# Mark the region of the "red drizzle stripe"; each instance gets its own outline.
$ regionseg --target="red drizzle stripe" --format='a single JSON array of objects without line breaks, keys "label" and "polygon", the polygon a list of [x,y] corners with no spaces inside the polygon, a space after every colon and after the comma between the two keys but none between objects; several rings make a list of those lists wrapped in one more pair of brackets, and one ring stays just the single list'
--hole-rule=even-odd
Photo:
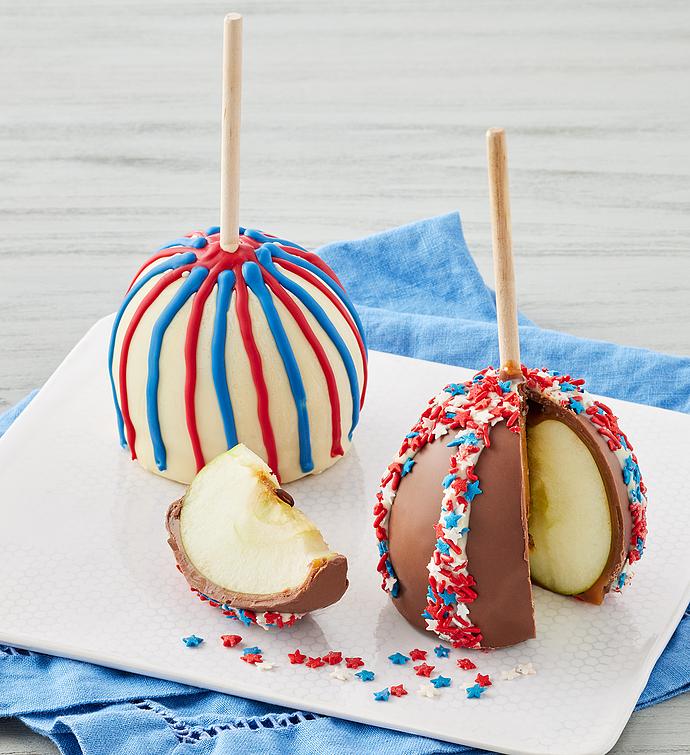
[{"label": "red drizzle stripe", "polygon": [[217,265],[205,279],[195,296],[189,318],[186,334],[184,350],[185,358],[185,383],[184,394],[186,423],[196,464],[197,472],[201,470],[205,464],[196,421],[195,396],[197,373],[197,359],[198,339],[201,321],[206,300],[214,287],[222,267]]},{"label": "red drizzle stripe", "polygon": [[349,326],[357,341],[361,357],[363,369],[363,378],[360,403],[360,409],[363,407],[366,391],[368,379],[368,366],[365,349],[361,334],[347,309],[334,292],[319,279],[308,271],[292,262],[275,257],[273,261],[285,269],[294,273],[311,284],[327,297],[332,304],[336,307]]},{"label": "red drizzle stripe", "polygon": [[272,471],[278,476],[278,459],[275,439],[269,413],[269,396],[264,376],[261,357],[253,335],[248,303],[248,291],[243,277],[240,273],[236,278],[236,310],[241,334],[245,351],[247,355],[257,395],[257,414],[261,428],[263,442],[268,456],[267,462]]},{"label": "red drizzle stripe", "polygon": [[336,379],[331,365],[321,343],[310,326],[302,310],[270,273],[262,269],[264,280],[271,291],[286,308],[298,325],[315,354],[323,372],[326,381],[331,407],[332,442],[331,449],[331,457],[344,456],[344,450],[342,446],[342,434],[340,405]]},{"label": "red drizzle stripe", "polygon": [[120,351],[120,361],[118,375],[119,379],[121,410],[126,433],[128,446],[131,450],[132,459],[136,458],[135,444],[136,432],[131,419],[128,408],[127,377],[127,366],[129,349],[135,332],[143,316],[155,299],[172,283],[180,278],[184,272],[190,270],[196,263],[191,264],[166,272],[144,297],[138,306],[126,330]]}]

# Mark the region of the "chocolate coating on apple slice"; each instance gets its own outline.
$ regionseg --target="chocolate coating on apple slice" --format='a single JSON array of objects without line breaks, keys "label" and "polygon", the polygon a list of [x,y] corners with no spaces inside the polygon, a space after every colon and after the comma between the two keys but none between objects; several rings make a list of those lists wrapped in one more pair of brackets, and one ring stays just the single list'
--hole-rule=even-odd
[{"label": "chocolate coating on apple slice", "polygon": [[627,558],[633,525],[629,502],[628,491],[623,478],[619,461],[611,451],[606,441],[586,415],[576,413],[555,403],[536,391],[526,388],[528,403],[527,426],[534,426],[546,420],[556,420],[563,423],[577,435],[591,453],[603,482],[608,502],[611,526],[611,544],[608,559],[600,576],[588,590],[576,596],[584,601],[595,604],[601,604],[623,568]]},{"label": "chocolate coating on apple slice", "polygon": [[338,601],[348,588],[347,571],[347,558],[339,554],[331,558],[315,560],[310,565],[308,573],[303,583],[297,587],[270,594],[256,594],[235,592],[221,586],[206,578],[194,565],[186,552],[181,535],[180,517],[184,503],[184,497],[172,503],[167,512],[166,525],[169,536],[168,542],[175,556],[179,568],[191,588],[219,603],[229,605],[235,608],[260,612],[269,612],[303,614],[328,606]]},{"label": "chocolate coating on apple slice", "polygon": [[[529,490],[526,477],[526,458],[523,433],[512,432],[502,423],[493,428],[490,435],[491,445],[482,452],[475,470],[484,492],[472,507],[467,545],[467,554],[471,572],[477,583],[477,598],[469,605],[470,619],[482,632],[482,647],[493,648],[505,647],[536,637],[527,548],[527,510]],[[392,603],[410,623],[424,630],[427,624],[422,616],[426,608],[429,577],[427,566],[437,544],[434,526],[438,521],[442,495],[441,482],[448,472],[454,449],[437,439],[419,451],[413,471],[401,480],[390,515],[389,538],[390,555],[399,583],[399,595]]]}]

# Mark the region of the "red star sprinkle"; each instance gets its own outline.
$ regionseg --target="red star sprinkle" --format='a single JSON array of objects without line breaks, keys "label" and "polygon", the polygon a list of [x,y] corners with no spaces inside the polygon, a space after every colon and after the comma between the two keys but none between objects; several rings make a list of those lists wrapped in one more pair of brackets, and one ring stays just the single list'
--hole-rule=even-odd
[{"label": "red star sprinkle", "polygon": [[303,664],[307,657],[307,656],[303,654],[297,648],[294,653],[288,653],[288,657],[291,664]]},{"label": "red star sprinkle", "polygon": [[402,683],[398,685],[392,686],[390,688],[390,694],[396,697],[401,697],[408,694]]},{"label": "red star sprinkle", "polygon": [[241,655],[241,660],[249,664],[254,664],[262,662],[262,654],[247,654],[242,656]]},{"label": "red star sprinkle", "polygon": [[464,658],[457,661],[457,666],[461,669],[465,670],[469,670],[476,669],[476,665],[468,658]]},{"label": "red star sprinkle", "polygon": [[412,660],[426,660],[427,656],[427,651],[422,650],[418,649],[414,649],[409,651],[409,655]]},{"label": "red star sprinkle", "polygon": [[222,642],[225,647],[234,647],[242,641],[242,637],[238,635],[222,635],[220,638]]},{"label": "red star sprinkle", "polygon": [[325,665],[323,660],[319,657],[309,657],[305,665],[309,668],[317,668]]},{"label": "red star sprinkle", "polygon": [[414,668],[416,675],[425,677],[429,677],[431,673],[435,667],[431,665],[425,664],[427,663],[423,663],[417,666],[414,666]]},{"label": "red star sprinkle", "polygon": [[323,656],[323,661],[330,665],[337,665],[341,663],[343,659],[341,652],[337,651],[331,651]]},{"label": "red star sprinkle", "polygon": [[357,669],[365,665],[363,661],[360,657],[346,657],[345,660],[347,668]]},{"label": "red star sprinkle", "polygon": [[475,681],[479,686],[484,687],[488,687],[493,685],[490,679],[489,675],[478,674]]}]

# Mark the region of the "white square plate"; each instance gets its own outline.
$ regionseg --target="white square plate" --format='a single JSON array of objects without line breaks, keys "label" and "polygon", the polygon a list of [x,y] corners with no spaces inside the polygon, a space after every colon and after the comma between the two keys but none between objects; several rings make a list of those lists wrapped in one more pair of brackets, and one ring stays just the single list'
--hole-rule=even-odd
[{"label": "white square plate", "polygon": [[[690,553],[686,541],[690,526],[687,486],[690,416],[619,401],[609,401],[636,447],[649,491],[649,547],[630,588],[598,608],[535,589],[538,638],[511,649],[488,653],[464,651],[495,683],[481,700],[467,700],[464,691],[476,675],[455,667],[459,652],[429,662],[454,682],[431,701],[415,694],[421,682],[410,666],[392,666],[387,655],[416,647],[431,650],[437,638],[407,626],[380,589],[371,512],[379,477],[427,400],[448,382],[468,379],[469,370],[380,353],[371,353],[371,380],[366,404],[351,452],[326,473],[287,486],[302,509],[319,524],[329,544],[349,557],[350,589],[339,603],[281,632],[244,627],[194,598],[176,568],[166,540],[164,513],[183,487],[144,471],[119,448],[104,360],[111,319],[106,317],[87,333],[0,442],[1,525],[0,530],[0,642],[271,702],[503,752],[575,755],[606,752],[617,740],[652,669],[690,599]],[[371,683],[334,680],[328,667],[314,669],[290,665],[285,654],[298,647],[308,655],[321,655],[332,649],[361,656],[378,677]],[[238,633],[280,666],[266,673],[239,661],[240,650],[223,648],[218,638],[222,633]],[[372,692],[402,681],[409,696],[375,703]],[[538,675],[501,682],[501,672],[531,660]],[[180,638],[193,633],[207,639],[199,648],[185,648]]]}]

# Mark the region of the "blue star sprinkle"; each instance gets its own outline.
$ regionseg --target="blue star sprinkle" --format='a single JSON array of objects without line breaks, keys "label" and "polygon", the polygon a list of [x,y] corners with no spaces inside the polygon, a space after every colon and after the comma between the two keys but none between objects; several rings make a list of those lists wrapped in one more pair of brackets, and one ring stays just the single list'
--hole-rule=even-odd
[{"label": "blue star sprinkle", "polygon": [[237,609],[237,617],[244,625],[249,626],[252,624],[251,620],[242,609]]},{"label": "blue star sprinkle", "polygon": [[482,697],[481,696],[487,689],[486,687],[482,687],[478,684],[476,684],[471,687],[466,688],[467,696],[468,699],[474,698],[478,699]]},{"label": "blue star sprinkle", "polygon": [[450,551],[450,547],[447,543],[440,539],[436,542],[436,549],[444,555],[449,555]]},{"label": "blue star sprinkle", "polygon": [[571,409],[575,411],[578,415],[584,412],[584,406],[582,402],[572,397],[570,397],[569,401],[569,405]]},{"label": "blue star sprinkle", "polygon": [[475,481],[468,484],[464,496],[468,503],[471,503],[475,497],[483,492],[480,488],[479,480],[475,480]]},{"label": "blue star sprinkle", "polygon": [[447,489],[457,477],[453,474],[448,474],[443,480],[442,484],[444,489]]},{"label": "blue star sprinkle", "polygon": [[448,657],[451,649],[443,645],[439,645],[434,648],[435,655],[439,658],[444,658]]},{"label": "blue star sprinkle", "polygon": [[572,385],[571,383],[565,382],[561,382],[560,385],[560,390],[564,391],[565,392],[575,391],[577,390],[576,386]]},{"label": "blue star sprinkle", "polygon": [[430,683],[437,689],[451,686],[451,678],[440,675],[434,679],[430,679]]},{"label": "blue star sprinkle", "polygon": [[460,395],[465,395],[465,389],[462,385],[455,383],[451,383],[443,390],[453,396]]},{"label": "blue star sprinkle", "polygon": [[448,528],[452,528],[456,527],[461,517],[461,516],[454,512],[451,512],[444,517],[445,525]]},{"label": "blue star sprinkle", "polygon": [[390,696],[390,692],[388,688],[382,690],[373,694],[375,701],[387,701]]},{"label": "blue star sprinkle", "polygon": [[445,416],[450,419],[454,419],[456,417],[456,413],[454,412],[446,412]]},{"label": "blue star sprinkle", "polygon": [[472,382],[475,383],[481,382],[484,378],[485,377],[484,374],[478,374],[473,377]]},{"label": "blue star sprinkle", "polygon": [[447,447],[455,447],[466,444],[469,445],[478,445],[478,439],[476,435],[472,432],[462,435],[454,440],[447,444]]},{"label": "blue star sprinkle", "polygon": [[188,647],[196,647],[203,643],[204,639],[195,635],[190,635],[190,636],[182,638],[182,642]]},{"label": "blue star sprinkle", "polygon": [[261,648],[260,648],[256,646],[253,647],[245,648],[242,653],[243,655],[254,654],[262,654],[262,652]]},{"label": "blue star sprinkle", "polygon": [[404,462],[402,469],[402,477],[404,477],[411,472],[413,467],[415,463],[415,459],[409,458]]},{"label": "blue star sprinkle", "polygon": [[374,680],[375,676],[374,672],[364,669],[354,674],[363,682],[368,682]]},{"label": "blue star sprinkle", "polygon": [[503,393],[507,393],[511,390],[512,384],[513,383],[509,380],[505,381],[498,381],[498,384],[503,392]]},{"label": "blue star sprinkle", "polygon": [[440,598],[443,600],[444,605],[450,605],[456,603],[456,595],[448,591],[443,591],[438,593]]},{"label": "blue star sprinkle", "polygon": [[403,654],[397,652],[389,656],[389,660],[396,665],[404,665],[410,660],[409,657]]}]

